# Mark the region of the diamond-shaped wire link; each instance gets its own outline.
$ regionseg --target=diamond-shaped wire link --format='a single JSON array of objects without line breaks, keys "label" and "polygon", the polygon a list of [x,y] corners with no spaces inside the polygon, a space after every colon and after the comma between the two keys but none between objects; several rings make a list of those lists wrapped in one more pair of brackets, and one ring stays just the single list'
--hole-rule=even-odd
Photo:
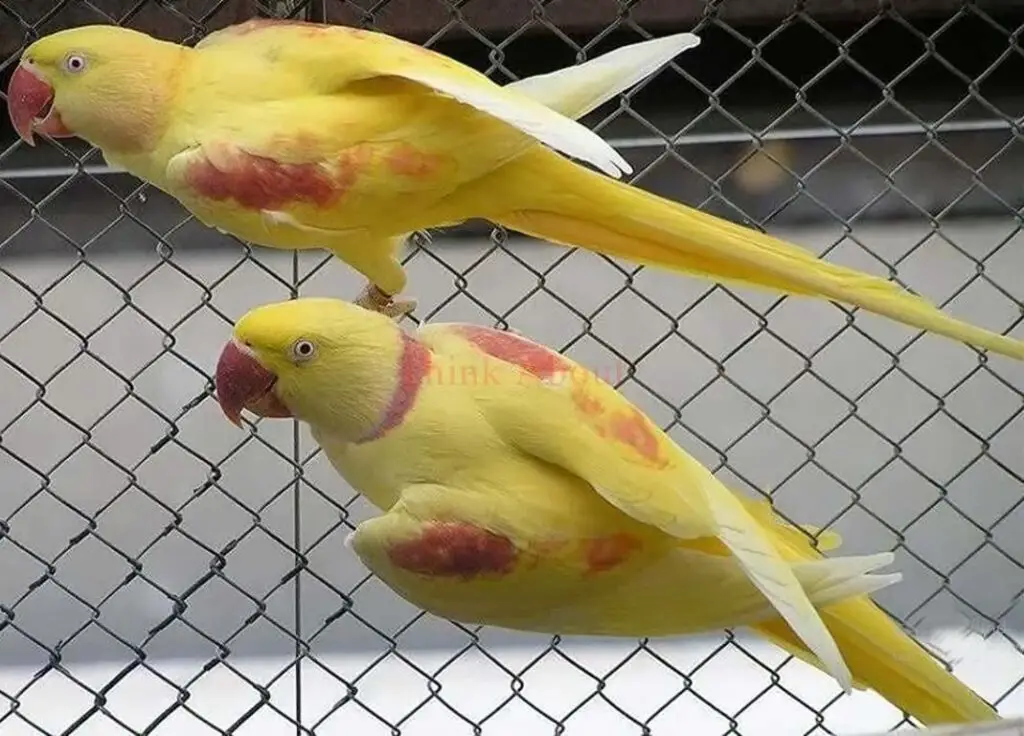
[{"label": "diamond-shaped wire link", "polygon": [[[354,295],[362,284],[351,269],[322,253],[271,251],[207,229],[163,193],[105,165],[98,151],[73,138],[31,150],[10,136],[0,143],[0,663],[17,674],[0,677],[0,731],[6,733],[165,733],[404,733],[445,722],[445,732],[555,733],[615,722],[622,733],[647,733],[684,719],[695,733],[757,733],[773,709],[800,733],[833,732],[872,711],[878,731],[906,721],[871,694],[843,697],[830,680],[807,680],[806,666],[746,634],[714,631],[682,648],[660,641],[617,641],[592,650],[567,640],[458,625],[415,610],[363,569],[342,546],[343,536],[377,512],[342,482],[304,429],[281,421],[249,424],[243,436],[221,419],[212,397],[212,363],[234,320],[255,305],[303,294]],[[908,3],[863,3],[860,14],[838,19],[827,2],[769,2],[771,22],[758,24],[756,3],[668,3],[604,0],[0,0],[0,71],[10,73],[26,43],[62,27],[114,22],[190,45],[214,30],[256,15],[342,23],[407,35],[471,64],[502,83],[590,58],[613,47],[689,25],[704,43],[586,120],[632,159],[634,184],[756,227],[771,227],[829,258],[898,279],[972,321],[1024,338],[1024,243],[1020,178],[1024,96],[1006,93],[998,80],[1024,75],[1023,17],[982,3],[937,1],[934,15],[918,17]],[[405,257],[421,320],[465,320],[516,328],[588,364],[635,401],[689,451],[739,491],[765,495],[789,521],[842,532],[849,553],[894,549],[905,580],[876,599],[913,632],[964,628],[1011,653],[974,686],[999,707],[1019,711],[1024,679],[1024,609],[1024,373],[1014,364],[847,309],[691,280],[599,256],[540,244],[496,228],[486,237],[418,233]],[[986,50],[965,56],[963,38]],[[933,641],[943,660],[958,657]]]}]

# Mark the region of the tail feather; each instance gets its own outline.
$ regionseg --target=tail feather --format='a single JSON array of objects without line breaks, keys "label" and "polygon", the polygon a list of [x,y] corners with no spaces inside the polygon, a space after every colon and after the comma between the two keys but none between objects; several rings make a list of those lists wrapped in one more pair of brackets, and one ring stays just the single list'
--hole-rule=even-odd
[{"label": "tail feather", "polygon": [[853,687],[851,673],[843,659],[835,641],[798,578],[792,565],[780,556],[763,528],[750,514],[738,497],[725,490],[709,497],[710,508],[719,527],[718,538],[729,549],[751,581],[779,613],[809,650],[822,661],[825,668],[847,692]]},{"label": "tail feather", "polygon": [[[964,723],[1000,720],[998,713],[976,693],[945,669],[939,661],[909,636],[875,604],[865,597],[848,599],[823,608],[820,613],[838,645],[844,659],[851,669],[856,686],[870,688],[925,725]],[[817,659],[782,620],[775,619],[753,626],[754,630],[801,659],[819,668],[824,669]]]},{"label": "tail feather", "polygon": [[[861,556],[823,558],[812,546],[808,537],[774,514],[766,503],[746,501],[771,534],[774,545],[780,556],[790,561],[797,576],[812,598],[852,674],[853,684],[857,689],[869,688],[926,725],[999,720],[997,712],[969,688],[952,675],[926,650],[909,636],[880,608],[868,597],[868,586],[874,583],[882,587],[884,577],[896,582],[900,576],[867,574],[893,563],[894,555],[890,552]],[[829,671],[783,620],[777,618],[756,624],[752,628],[798,658],[825,671]],[[832,604],[825,600],[831,594]]]},{"label": "tail feather", "polygon": [[1024,359],[1024,343],[951,317],[925,299],[906,290],[897,283],[822,260],[809,251],[760,232],[699,211],[601,175],[573,163],[540,146],[502,171],[504,191],[525,192],[513,209],[487,215],[491,220],[517,231],[568,246],[575,246],[640,263],[702,276],[711,280],[773,290],[793,295],[827,299],[862,308],[913,327],[935,333],[1018,359]]},{"label": "tail feather", "polygon": [[794,574],[816,607],[820,607],[851,597],[870,594],[901,581],[903,576],[899,573],[879,574],[869,574],[880,568],[892,564],[895,557],[891,552],[860,556],[851,556],[817,560],[792,564]]}]

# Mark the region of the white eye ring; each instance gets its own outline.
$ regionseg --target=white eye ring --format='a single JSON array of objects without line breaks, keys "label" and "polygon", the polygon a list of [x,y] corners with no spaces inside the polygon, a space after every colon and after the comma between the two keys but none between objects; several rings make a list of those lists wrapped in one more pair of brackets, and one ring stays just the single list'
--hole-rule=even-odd
[{"label": "white eye ring", "polygon": [[303,362],[312,359],[316,354],[316,347],[314,343],[307,339],[299,339],[291,346],[291,352],[293,359],[297,362]]},{"label": "white eye ring", "polygon": [[72,53],[65,57],[64,64],[64,68],[69,72],[74,73],[78,73],[84,70],[86,66],[86,61],[85,57],[79,54]]}]

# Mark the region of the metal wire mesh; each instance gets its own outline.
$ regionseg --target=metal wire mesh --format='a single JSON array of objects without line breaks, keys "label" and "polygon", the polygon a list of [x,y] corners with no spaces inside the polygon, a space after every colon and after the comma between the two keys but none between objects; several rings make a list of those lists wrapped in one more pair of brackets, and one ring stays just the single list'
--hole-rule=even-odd
[{"label": "metal wire mesh", "polygon": [[[415,733],[422,713],[440,712],[454,731],[486,732],[509,718],[537,733],[571,729],[589,709],[624,733],[647,733],[700,715],[708,733],[757,733],[769,700],[796,733],[842,730],[852,702],[830,683],[807,692],[786,679],[800,664],[737,633],[714,634],[685,658],[656,641],[618,643],[613,658],[597,661],[566,641],[460,627],[414,611],[358,566],[340,545],[345,534],[374,511],[339,480],[303,429],[278,420],[240,434],[221,419],[212,398],[211,366],[232,322],[253,305],[296,295],[354,296],[361,284],[350,270],[320,254],[271,252],[205,229],[161,193],[103,165],[96,152],[72,139],[29,157],[20,142],[0,150],[0,570],[0,661],[23,665],[22,675],[0,682],[0,732],[27,733],[243,733],[261,717],[259,732],[333,733],[356,722],[360,733]],[[906,580],[877,599],[912,629],[952,625],[1009,642],[1018,653],[981,695],[1006,708],[1024,680],[1024,656],[1017,639],[1024,574],[1021,528],[1024,496],[1024,374],[1017,365],[834,306],[742,292],[531,242],[496,229],[488,238],[418,237],[406,261],[423,320],[466,320],[512,326],[582,360],[618,385],[691,452],[739,490],[766,493],[788,519],[840,530],[850,553],[893,549]],[[815,212],[816,224],[789,223],[782,233],[834,259],[899,279],[973,321],[1024,338],[1024,262],[1018,176],[1001,183],[996,164],[1018,155],[1020,100],[990,100],[985,80],[1022,59],[1019,32],[978,5],[965,2],[925,29],[887,3],[839,37],[802,3],[793,4],[770,30],[751,37],[729,18],[741,3],[701,5],[693,26],[706,44],[738,44],[748,58],[710,82],[690,72],[685,55],[657,76],[701,99],[701,107],[654,116],[643,105],[644,86],[603,109],[592,124],[632,153],[638,185],[695,180],[703,190],[689,202],[771,228],[793,211]],[[15,63],[23,43],[64,25],[122,23],[185,42],[257,12],[391,28],[433,24],[427,46],[461,34],[488,73],[504,81],[539,37],[566,46],[565,63],[589,57],[616,31],[646,37],[644,2],[608,1],[585,33],[556,2],[508,2],[505,31],[481,2],[260,2],[124,0],[0,2],[5,69]],[[814,88],[840,67],[873,90],[870,103],[842,124],[813,105]],[[946,109],[930,117],[897,93],[901,82],[926,65],[941,67],[962,86]],[[767,60],[772,43],[788,43],[794,27],[830,50],[830,61],[796,79]],[[740,116],[724,100],[746,75],[760,74],[789,90],[783,109]],[[895,29],[914,50],[903,67],[884,77],[859,61],[858,49],[880,29]],[[966,22],[990,33],[986,66],[965,74],[942,50],[944,34]],[[247,706],[225,714],[195,692],[209,678],[248,689]],[[147,709],[129,723],[115,705],[124,682],[149,682]],[[700,145],[733,142],[750,145],[715,170],[704,170]],[[459,692],[459,668],[497,673],[500,691]],[[55,680],[77,684],[70,711],[37,706]],[[395,705],[381,682],[398,676],[423,680],[419,695]],[[895,202],[906,217],[898,223],[871,223],[870,214]],[[115,675],[89,679],[81,661],[113,661]],[[559,681],[558,693],[545,695],[529,684],[542,670]],[[341,672],[331,652],[362,651],[361,664]],[[951,219],[968,202],[979,203],[989,219]],[[954,134],[989,133],[982,155]],[[937,159],[947,165],[916,183],[915,166]],[[260,669],[244,657],[285,653],[287,659]],[[172,677],[162,662],[176,655],[196,658]],[[620,688],[632,677],[643,681],[642,705]],[[793,146],[802,138],[817,142],[806,164]],[[838,198],[818,185],[830,175],[842,181]],[[729,196],[730,189],[771,193],[765,200]],[[877,727],[896,727],[902,718],[890,708]],[[520,658],[495,653],[509,642],[523,646]],[[953,189],[938,205],[924,197]]]}]

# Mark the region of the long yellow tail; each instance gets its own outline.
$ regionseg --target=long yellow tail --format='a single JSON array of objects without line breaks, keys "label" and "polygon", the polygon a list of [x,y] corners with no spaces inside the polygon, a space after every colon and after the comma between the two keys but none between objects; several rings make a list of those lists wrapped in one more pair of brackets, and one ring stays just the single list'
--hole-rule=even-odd
[{"label": "long yellow tail", "polygon": [[[858,597],[823,607],[820,612],[856,682],[873,690],[926,725],[1000,720],[996,711],[968,687],[950,673],[923,647],[905,634],[894,621],[866,597]],[[820,667],[782,620],[774,620],[752,627],[757,631],[796,656]]]},{"label": "long yellow tail", "polygon": [[1024,359],[1024,343],[950,317],[928,301],[905,290],[897,283],[824,261],[807,250],[762,233],[663,198],[579,166],[540,145],[527,154],[492,174],[498,181],[480,189],[512,194],[487,203],[485,216],[513,230],[567,246],[575,246],[640,263],[699,275],[721,282],[729,282],[854,305],[917,328],[926,330],[1018,359]]},{"label": "long yellow tail", "polygon": [[[852,675],[856,687],[872,689],[925,725],[1000,720],[997,712],[968,687],[947,671],[937,659],[908,635],[866,595],[858,595],[820,606],[818,610]],[[770,505],[761,499],[743,499],[747,508],[771,534],[774,546],[781,556],[793,563],[827,559],[812,547],[808,536],[774,513]],[[754,630],[797,657],[823,670],[828,671],[782,619],[778,618],[751,626]],[[837,534],[805,526],[804,531],[816,533],[821,550],[836,550],[842,542]]]}]

